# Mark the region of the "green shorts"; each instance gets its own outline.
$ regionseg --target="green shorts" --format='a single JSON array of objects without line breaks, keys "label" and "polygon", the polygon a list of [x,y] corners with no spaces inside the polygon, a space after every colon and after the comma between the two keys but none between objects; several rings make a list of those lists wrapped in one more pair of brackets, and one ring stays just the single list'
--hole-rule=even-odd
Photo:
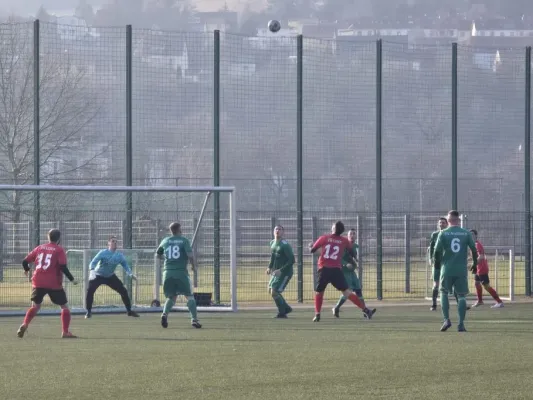
[{"label": "green shorts", "polygon": [[435,269],[433,266],[432,268],[432,272],[433,282],[439,282],[440,280],[440,276],[441,270],[439,269]]},{"label": "green shorts", "polygon": [[292,270],[290,273],[282,274],[280,276],[276,277],[277,276],[272,276],[269,282],[269,286],[268,287],[272,289],[278,293],[282,293],[291,279],[293,275],[293,274]]},{"label": "green shorts", "polygon": [[343,271],[346,281],[347,282],[350,289],[354,291],[358,290],[362,290],[361,284],[359,279],[355,271],[350,271],[343,269]]},{"label": "green shorts", "polygon": [[163,276],[163,291],[166,298],[172,298],[178,295],[189,296],[193,296],[191,285],[191,281],[188,273],[185,271],[178,273],[174,272],[171,274],[166,275],[165,273]]},{"label": "green shorts", "polygon": [[449,294],[466,295],[469,293],[468,282],[468,278],[465,276],[449,276],[443,275],[440,279],[440,289],[441,291]]}]

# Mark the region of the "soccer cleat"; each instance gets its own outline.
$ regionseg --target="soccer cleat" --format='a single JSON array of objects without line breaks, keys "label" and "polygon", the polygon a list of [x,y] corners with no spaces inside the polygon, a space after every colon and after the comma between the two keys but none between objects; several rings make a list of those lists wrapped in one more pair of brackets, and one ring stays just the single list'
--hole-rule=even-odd
[{"label": "soccer cleat", "polygon": [[333,309],[332,307],[332,312],[335,317],[338,318],[339,318],[339,314],[340,310],[338,308],[334,307]]},{"label": "soccer cleat", "polygon": [[504,306],[503,302],[499,302],[501,303],[495,303],[495,304],[490,307],[494,309],[499,308],[503,308]]},{"label": "soccer cleat", "polygon": [[372,319],[373,314],[374,315],[377,310],[375,309],[369,310],[371,309],[366,308],[363,312],[368,320]]},{"label": "soccer cleat", "polygon": [[320,322],[320,314],[316,314],[314,318],[313,317],[313,322]]},{"label": "soccer cleat", "polygon": [[292,307],[291,307],[287,305],[286,309],[285,310],[285,314],[288,314],[292,312],[293,311]]},{"label": "soccer cleat", "polygon": [[86,316],[85,314],[85,319],[90,319],[92,317],[92,313],[91,311],[87,311]]},{"label": "soccer cleat", "polygon": [[484,303],[483,301],[478,301],[472,305],[471,308],[475,308],[480,306],[485,304]]},{"label": "soccer cleat", "polygon": [[20,338],[23,338],[24,335],[27,330],[27,326],[25,326],[24,324],[20,326],[17,332],[17,336]]},{"label": "soccer cleat", "polygon": [[430,307],[430,311],[436,311],[437,307],[436,305],[433,305]]},{"label": "soccer cleat", "polygon": [[442,332],[444,332],[449,329],[452,325],[450,320],[448,319],[446,319],[443,324],[440,330]]},{"label": "soccer cleat", "polygon": [[284,319],[288,318],[286,313],[278,313],[274,318]]},{"label": "soccer cleat", "polygon": [[76,338],[78,337],[74,335],[70,332],[63,332],[61,336],[61,338]]},{"label": "soccer cleat", "polygon": [[140,317],[140,315],[134,311],[132,310],[131,310],[127,312],[127,315],[131,317]]},{"label": "soccer cleat", "polygon": [[458,325],[458,329],[457,327],[458,332],[467,332],[467,331],[464,325],[462,324]]},{"label": "soccer cleat", "polygon": [[192,327],[199,329],[203,327],[202,326],[199,322],[198,320],[192,320],[191,323]]},{"label": "soccer cleat", "polygon": [[167,316],[166,314],[162,314],[161,319],[161,325],[163,328],[167,328],[168,326]]}]

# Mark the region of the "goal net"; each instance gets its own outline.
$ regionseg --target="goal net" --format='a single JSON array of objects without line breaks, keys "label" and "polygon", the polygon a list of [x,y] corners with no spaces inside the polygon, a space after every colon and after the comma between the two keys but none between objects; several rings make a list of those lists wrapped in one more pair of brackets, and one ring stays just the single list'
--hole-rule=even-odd
[{"label": "goal net", "polygon": [[[188,267],[194,294],[200,311],[237,311],[236,258],[236,224],[235,191],[234,187],[178,187],[112,186],[64,186],[0,185],[0,315],[22,315],[30,302],[31,284],[23,273],[21,263],[26,254],[38,244],[45,243],[48,230],[55,228],[61,230],[61,244],[67,252],[68,267],[80,284],[76,286],[64,279],[64,284],[73,313],[82,313],[85,309],[85,299],[89,281],[89,264],[98,251],[106,248],[109,236],[117,236],[118,250],[124,254],[137,280],[130,279],[119,265],[114,272],[125,283],[135,311],[159,312],[165,300],[162,283],[163,262],[154,254],[162,239],[169,235],[169,223],[178,222],[182,225],[183,235],[190,239],[198,270],[193,271]],[[102,285],[95,294],[93,312],[124,312],[124,307],[119,294]],[[43,304],[42,313],[56,313],[60,311],[47,300]],[[186,310],[184,296],[179,296],[174,310]]]}]

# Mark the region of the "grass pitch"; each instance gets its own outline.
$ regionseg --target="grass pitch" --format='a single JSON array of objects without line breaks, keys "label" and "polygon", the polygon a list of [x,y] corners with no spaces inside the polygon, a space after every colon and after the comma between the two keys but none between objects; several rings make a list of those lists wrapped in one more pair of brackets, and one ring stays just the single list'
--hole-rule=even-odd
[{"label": "grass pitch", "polygon": [[158,314],[143,314],[138,320],[122,315],[96,315],[90,320],[73,317],[71,330],[81,338],[74,340],[61,340],[59,316],[36,317],[23,340],[15,337],[21,318],[0,318],[0,351],[3,369],[0,390],[3,399],[125,399],[130,400],[215,398],[219,400],[232,399],[410,399],[529,399],[533,390],[530,371],[533,348],[533,306],[529,304],[510,304],[502,309],[492,310],[487,306],[467,312],[467,333],[456,332],[456,308],[452,305],[451,314],[454,325],[448,332],[440,333],[441,313],[429,312],[428,305],[390,307],[382,305],[372,321],[365,321],[359,310],[349,304],[345,305],[338,320],[331,315],[332,302],[324,305],[322,322],[312,324],[313,310],[295,310],[288,320],[271,319],[275,311],[242,311],[235,314],[200,314],[204,328],[197,330],[190,328],[188,314],[171,313],[168,329],[160,328]]}]

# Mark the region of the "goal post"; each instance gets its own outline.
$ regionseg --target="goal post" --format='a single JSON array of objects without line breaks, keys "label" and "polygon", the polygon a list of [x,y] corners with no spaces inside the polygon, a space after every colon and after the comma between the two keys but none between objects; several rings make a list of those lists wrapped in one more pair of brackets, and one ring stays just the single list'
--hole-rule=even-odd
[{"label": "goal post", "polygon": [[[0,228],[4,232],[0,238],[4,275],[0,283],[0,315],[22,315],[30,302],[31,284],[24,277],[21,265],[22,258],[35,246],[35,231],[39,232],[40,243],[45,242],[47,230],[57,227],[62,232],[61,243],[67,252],[69,268],[80,284],[76,286],[64,279],[64,284],[73,313],[83,313],[86,307],[85,298],[88,289],[90,261],[98,251],[107,247],[107,238],[112,235],[118,236],[119,244],[129,236],[132,248],[119,248],[126,258],[138,280],[131,280],[118,265],[115,273],[122,279],[128,290],[134,310],[141,312],[160,312],[165,299],[162,288],[162,262],[155,253],[159,243],[167,235],[169,224],[176,221],[182,224],[183,233],[191,242],[198,269],[191,274],[191,284],[200,311],[237,311],[236,190],[229,186],[136,186],[0,185]],[[125,312],[119,295],[102,286],[95,295],[94,313],[114,313]],[[213,193],[227,194],[220,199],[220,213],[213,212]],[[220,254],[213,246],[214,226],[219,226]],[[45,301],[41,313],[58,313],[60,309]],[[33,212],[32,193],[38,194],[41,206],[38,213]],[[184,296],[178,296],[175,311],[186,310]],[[10,201],[15,198],[22,204],[17,210]],[[132,199],[133,209],[128,211],[128,198]],[[215,225],[215,214],[221,222]],[[39,221],[35,221],[35,215],[40,215]],[[218,298],[212,299],[215,292]]]}]

